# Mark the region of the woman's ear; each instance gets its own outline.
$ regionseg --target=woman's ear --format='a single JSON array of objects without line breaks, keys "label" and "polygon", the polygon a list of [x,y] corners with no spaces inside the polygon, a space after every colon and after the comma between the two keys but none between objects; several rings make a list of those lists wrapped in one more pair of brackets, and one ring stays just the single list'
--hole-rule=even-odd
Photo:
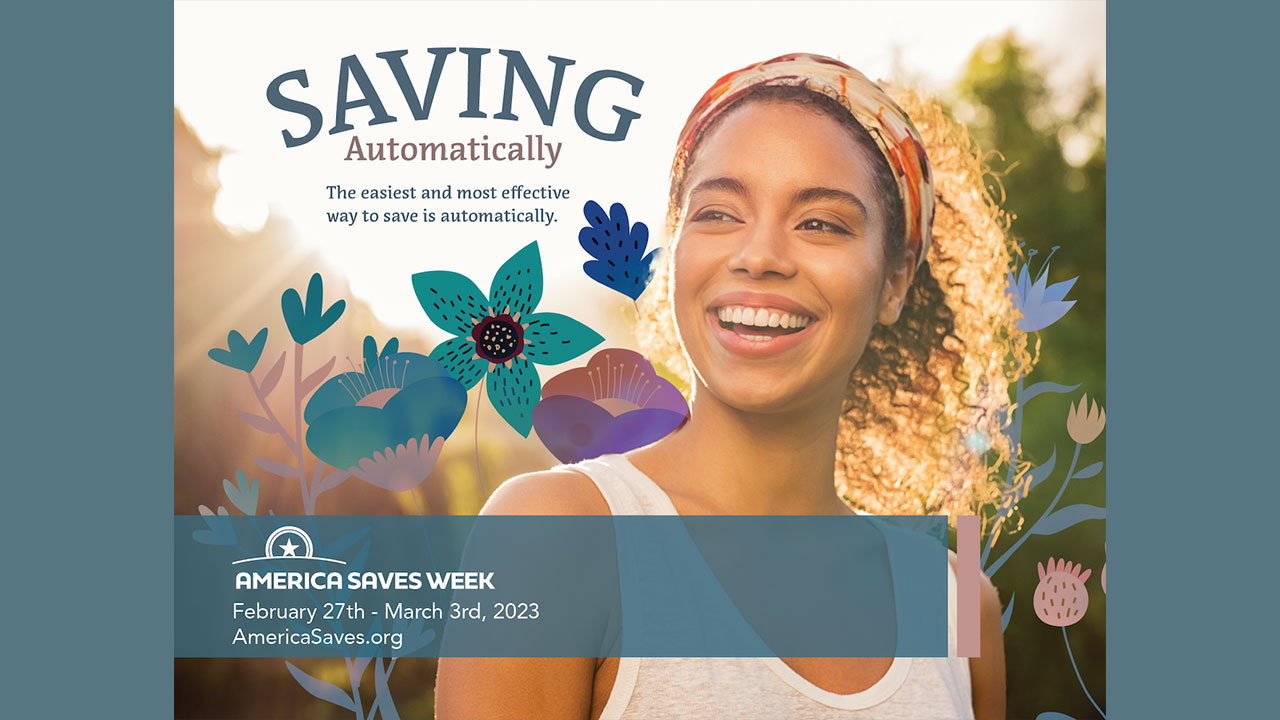
[{"label": "woman's ear", "polygon": [[908,252],[903,257],[895,269],[887,274],[882,291],[878,321],[886,325],[891,325],[897,321],[905,304],[905,296],[913,280],[915,268],[914,255]]}]

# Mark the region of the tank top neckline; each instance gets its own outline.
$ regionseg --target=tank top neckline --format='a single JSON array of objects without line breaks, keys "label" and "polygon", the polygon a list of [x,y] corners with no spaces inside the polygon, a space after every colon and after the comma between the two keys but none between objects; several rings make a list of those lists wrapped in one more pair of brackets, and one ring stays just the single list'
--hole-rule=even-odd
[{"label": "tank top neckline", "polygon": [[[778,657],[754,658],[760,661],[788,686],[815,702],[838,709],[865,709],[886,701],[904,684],[910,672],[913,657],[895,657],[885,674],[869,687],[852,693],[835,693],[821,688],[802,676]],[[651,478],[632,464],[623,454],[602,455],[594,460],[585,461],[579,465],[599,464],[617,474],[639,501],[648,500],[656,506],[657,512],[647,514],[680,515],[669,495]],[[608,496],[605,497],[612,514],[619,514]],[[621,676],[626,659],[622,658],[619,670]],[[866,515],[870,513],[854,509],[855,514]],[[885,529],[874,519],[883,536]],[[595,481],[596,477],[584,472]],[[612,704],[612,696],[606,708]]]}]

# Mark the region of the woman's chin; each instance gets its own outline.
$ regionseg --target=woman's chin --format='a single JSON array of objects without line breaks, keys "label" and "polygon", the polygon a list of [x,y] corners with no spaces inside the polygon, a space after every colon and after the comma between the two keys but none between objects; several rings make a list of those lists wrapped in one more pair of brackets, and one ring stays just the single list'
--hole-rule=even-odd
[{"label": "woman's chin", "polygon": [[768,415],[793,412],[805,405],[800,398],[811,395],[792,385],[794,379],[766,373],[740,373],[728,376],[720,381],[712,380],[708,390],[720,404],[740,412]]}]

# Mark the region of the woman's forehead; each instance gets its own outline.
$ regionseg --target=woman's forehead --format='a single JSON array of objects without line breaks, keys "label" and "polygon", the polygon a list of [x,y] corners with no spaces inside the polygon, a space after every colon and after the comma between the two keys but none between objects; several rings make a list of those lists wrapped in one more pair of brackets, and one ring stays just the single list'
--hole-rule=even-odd
[{"label": "woman's forehead", "polygon": [[771,191],[793,192],[811,187],[830,187],[867,198],[871,186],[870,165],[863,150],[857,145],[847,128],[823,112],[793,103],[755,102],[731,110],[712,127],[701,141],[684,180],[686,197],[700,188],[728,191],[745,190],[748,194]]}]

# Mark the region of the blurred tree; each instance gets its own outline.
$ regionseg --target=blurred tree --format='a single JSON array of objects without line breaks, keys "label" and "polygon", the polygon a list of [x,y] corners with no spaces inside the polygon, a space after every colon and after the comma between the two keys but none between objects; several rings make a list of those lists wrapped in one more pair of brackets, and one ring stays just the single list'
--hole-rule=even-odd
[{"label": "blurred tree", "polygon": [[[1040,516],[1061,481],[1073,444],[1064,431],[1068,402],[1086,392],[1105,407],[1106,189],[1105,88],[1087,77],[1071,92],[1052,92],[1035,54],[1011,33],[982,42],[972,55],[948,105],[987,152],[992,174],[987,188],[1012,218],[1011,235],[1025,246],[1022,261],[1031,261],[1033,277],[1054,247],[1049,282],[1079,276],[1067,298],[1078,302],[1064,318],[1041,332],[1042,354],[1029,382],[1048,380],[1081,386],[1069,396],[1041,396],[1027,412],[1023,433],[1023,458],[1040,465],[1057,446],[1059,465],[1056,473],[1019,505],[1028,525]],[[1039,623],[1030,611],[1038,577],[1034,564],[1053,555],[1084,564],[1098,575],[1104,561],[1105,523],[1093,520],[1054,535],[1031,537],[993,578],[1006,605],[1016,593],[1015,609],[1005,636],[1010,718],[1035,718],[1040,712],[1058,711],[1079,719],[1099,717],[1081,690],[1068,661],[1060,630]],[[1070,631],[1073,650],[1086,686],[1105,710],[1105,597],[1096,581],[1090,581],[1091,612]],[[1105,472],[1099,477],[1073,482],[1058,507],[1076,503],[1105,505]],[[1105,434],[1081,453],[1080,466],[1105,459]],[[1001,537],[992,556],[997,557],[1020,536],[1012,524]]]}]

